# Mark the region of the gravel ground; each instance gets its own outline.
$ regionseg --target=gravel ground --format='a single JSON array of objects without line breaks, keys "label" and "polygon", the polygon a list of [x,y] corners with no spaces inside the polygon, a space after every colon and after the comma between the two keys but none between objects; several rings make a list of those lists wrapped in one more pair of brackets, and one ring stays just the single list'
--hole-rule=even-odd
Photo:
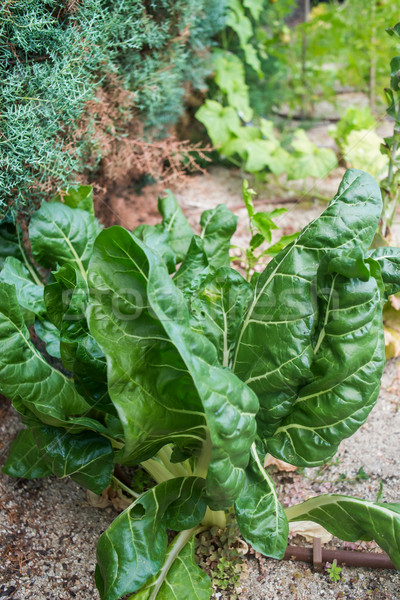
[{"label": "gravel ground", "polygon": [[[49,479],[32,481],[16,480],[0,475],[0,598],[19,600],[100,600],[93,581],[97,538],[118,514],[113,508],[97,509],[88,504],[85,491],[70,480]],[[351,438],[343,442],[335,459],[323,468],[307,469],[302,472],[276,472],[275,477],[280,498],[287,506],[319,493],[334,492],[375,500],[380,490],[384,501],[399,501],[400,463],[399,455],[400,427],[399,395],[400,389],[400,360],[392,360],[386,367],[379,399],[366,424]],[[249,554],[246,558],[238,598],[245,600],[304,600],[326,598],[400,600],[400,573],[344,567],[340,582],[331,583],[327,573],[313,573],[305,563],[280,562]],[[235,243],[243,246],[248,238],[245,212],[242,207],[240,191],[242,177],[240,172],[216,168],[208,174],[191,178],[176,194],[191,222],[197,223],[202,210],[224,201],[239,215],[240,221]],[[302,227],[323,210],[321,202],[291,201],[284,204],[290,211],[279,220],[284,234]],[[6,400],[0,400],[0,462],[4,462],[9,444],[20,426],[19,418]],[[130,210],[132,226],[144,219],[146,212],[155,215],[155,199],[153,190],[153,205],[142,202],[142,211],[132,211],[132,198],[122,198],[113,216],[127,225],[124,214]],[[334,194],[344,171],[338,168],[319,189],[320,193]],[[260,190],[257,206],[261,211],[277,205],[266,190]],[[226,600],[237,597],[225,592],[217,592],[214,597]],[[376,551],[374,545],[363,542],[361,549]],[[329,547],[343,547],[343,542],[333,539]],[[356,477],[361,467],[366,475]]]}]

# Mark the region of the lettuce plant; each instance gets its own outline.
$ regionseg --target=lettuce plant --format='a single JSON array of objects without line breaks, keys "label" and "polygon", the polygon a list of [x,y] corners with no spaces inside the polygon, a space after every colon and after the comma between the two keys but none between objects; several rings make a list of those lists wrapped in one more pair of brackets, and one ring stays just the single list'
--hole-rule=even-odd
[{"label": "lettuce plant", "polygon": [[[2,226],[0,233],[4,263],[0,276],[0,391],[12,401],[26,426],[13,443],[3,472],[20,477],[68,476],[98,494],[113,482],[114,465],[140,465],[154,478],[154,486],[140,494],[131,489],[132,503],[98,539],[96,581],[102,600],[116,600],[126,595],[139,600],[210,598],[211,582],[194,561],[194,536],[209,526],[224,527],[227,511],[234,511],[243,538],[264,555],[281,559],[286,549],[289,521],[312,520],[346,541],[375,539],[400,569],[400,504],[370,502],[329,493],[285,509],[280,503],[272,481],[262,464],[266,452],[297,466],[318,466],[334,455],[341,441],[355,432],[366,419],[377,398],[384,361],[382,306],[388,295],[400,289],[400,250],[389,247],[369,251],[383,206],[378,185],[363,171],[349,170],[329,207],[271,260],[263,272],[249,282],[229,266],[230,239],[236,228],[236,217],[223,205],[201,214],[201,234],[195,235],[171,193],[158,202],[163,221],[156,226],[142,225],[131,233],[120,226],[102,230],[94,217],[90,189],[82,188],[65,196],[63,201],[46,202],[31,219],[29,231],[33,260],[51,272],[44,286],[35,266],[31,264],[12,225]],[[46,345],[49,362],[31,340],[33,328]],[[166,531],[177,532],[172,540]]]}]

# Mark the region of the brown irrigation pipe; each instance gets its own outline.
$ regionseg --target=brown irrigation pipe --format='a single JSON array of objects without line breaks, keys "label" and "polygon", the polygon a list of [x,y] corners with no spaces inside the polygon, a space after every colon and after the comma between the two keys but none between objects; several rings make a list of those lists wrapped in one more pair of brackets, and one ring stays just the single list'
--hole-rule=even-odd
[{"label": "brown irrigation pipe", "polygon": [[352,566],[369,568],[396,569],[395,565],[393,564],[388,555],[384,553],[380,554],[365,552],[342,550],[321,549],[321,540],[318,538],[314,538],[314,543],[313,548],[309,548],[293,546],[288,546],[285,553],[284,559],[287,560],[293,559],[310,563],[314,565],[315,570],[322,570],[323,564],[327,562],[332,563],[335,559],[338,564],[344,564],[347,566]]}]

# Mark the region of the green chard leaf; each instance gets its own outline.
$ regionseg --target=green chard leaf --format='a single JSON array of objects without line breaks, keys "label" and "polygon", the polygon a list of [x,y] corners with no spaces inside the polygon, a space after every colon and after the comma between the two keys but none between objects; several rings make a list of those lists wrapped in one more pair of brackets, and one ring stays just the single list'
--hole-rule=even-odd
[{"label": "green chard leaf", "polygon": [[389,247],[380,247],[367,254],[367,255],[379,264],[381,271],[383,282],[385,286],[385,298],[400,291],[400,249]]},{"label": "green chard leaf", "polygon": [[0,274],[0,282],[4,282],[15,286],[18,302],[24,315],[25,321],[28,326],[32,325],[36,315],[43,318],[45,314],[45,306],[43,294],[44,290],[43,286],[38,284],[33,280],[32,276],[26,267],[16,258],[10,256],[5,260],[3,268]]},{"label": "green chard leaf", "polygon": [[189,296],[198,289],[201,283],[209,273],[210,271],[208,258],[204,250],[204,242],[199,236],[194,235],[192,239],[187,253],[173,278],[175,285],[182,290],[183,294]]},{"label": "green chard leaf", "polygon": [[263,466],[263,460],[265,453],[258,453],[255,445],[253,443],[250,462],[246,470],[246,483],[235,503],[235,511],[240,530],[245,540],[251,544],[254,549],[267,556],[279,559],[283,557],[287,546],[288,534],[288,522],[283,508],[278,499],[274,484]]},{"label": "green chard leaf", "polygon": [[[314,465],[321,464],[336,452],[340,442],[354,433],[365,421],[377,398],[385,359],[382,323],[382,292],[378,269],[376,275],[378,279],[371,275],[367,281],[356,278],[364,275],[367,266],[363,261],[361,266],[359,252],[357,248],[350,256],[333,252],[324,257],[318,273],[317,288],[320,315],[315,337],[312,370],[314,375],[305,386],[300,389],[289,413],[282,421],[272,437],[266,442],[268,451],[275,456],[296,465]],[[346,273],[350,278],[340,273]]]},{"label": "green chard leaf", "polygon": [[[77,208],[87,211],[93,218],[95,215],[94,211],[93,194],[93,188],[88,185],[80,186],[76,189],[70,188],[62,193],[62,200],[64,204],[74,209]],[[52,202],[61,202],[61,198],[60,194],[56,194],[52,200]]]},{"label": "green chard leaf", "polygon": [[[257,399],[250,389],[229,371],[219,366],[216,349],[205,337],[190,328],[191,318],[183,295],[170,278],[166,268],[146,246],[122,229],[115,227],[101,234],[96,242],[90,269],[90,282],[100,301],[94,298],[90,318],[91,331],[104,350],[109,362],[109,383],[110,393],[126,429],[127,446],[132,445],[131,453],[149,451],[148,458],[167,441],[181,443],[195,434],[196,440],[205,441],[205,423],[211,433],[212,456],[207,478],[211,508],[217,510],[231,506],[244,482],[244,471],[249,460],[250,447],[255,435],[254,417],[258,407]],[[119,302],[119,313],[125,315],[125,319],[115,317],[116,298]],[[114,293],[114,311],[111,295],[108,291]]]},{"label": "green chard leaf", "polygon": [[90,407],[76,391],[73,382],[60,372],[49,365],[32,343],[17,300],[15,287],[4,283],[0,283],[0,391],[12,401],[20,401],[43,422],[52,425],[64,424],[70,415],[74,415],[86,412]]},{"label": "green chard leaf", "polygon": [[230,363],[238,330],[241,324],[244,314],[253,295],[252,287],[238,272],[230,268],[225,267],[218,269],[215,273],[208,275],[204,281],[191,298],[190,307],[193,319],[192,326],[195,330],[201,332],[212,341],[217,351],[220,364],[227,367]]},{"label": "green chard leaf", "polygon": [[229,251],[231,238],[236,230],[238,218],[224,205],[220,204],[214,209],[207,210],[202,213],[200,222],[202,230],[201,234],[204,244],[204,249],[209,261],[210,265],[216,268],[229,266],[230,262]]},{"label": "green chard leaf", "polygon": [[70,264],[76,266],[84,278],[86,277],[86,270],[92,251],[94,241],[100,230],[98,223],[89,212],[78,208],[72,208],[68,205],[57,202],[43,202],[40,209],[33,214],[29,227],[29,232],[33,256],[38,263],[47,268],[54,268],[58,265]]},{"label": "green chard leaf", "polygon": [[[206,437],[203,408],[186,366],[166,335],[162,325],[151,310],[147,288],[147,261],[145,253],[138,245],[143,243],[121,227],[113,227],[102,232],[96,241],[89,271],[89,280],[92,294],[89,309],[89,324],[91,333],[104,352],[107,359],[109,395],[116,408],[124,428],[126,444],[121,461],[134,464],[150,458],[165,444],[175,442],[178,446],[199,448]],[[165,266],[161,266],[171,284],[173,286]],[[158,263],[159,259],[153,255]]]},{"label": "green chard leaf", "polygon": [[[257,417],[260,436],[266,439],[273,435],[282,420],[290,414],[300,388],[315,377],[312,369],[315,353],[315,331],[318,326],[318,299],[316,291],[316,278],[320,260],[329,252],[347,253],[358,246],[365,254],[374,236],[379,219],[382,203],[379,187],[369,175],[356,170],[349,170],[345,175],[337,194],[325,212],[302,231],[296,240],[276,256],[257,280],[254,299],[249,308],[238,336],[233,366],[234,372],[256,392],[260,401],[260,410]],[[379,368],[376,374],[376,382],[379,376]]]},{"label": "green chard leaf", "polygon": [[39,338],[44,342],[46,346],[46,352],[51,356],[55,358],[61,358],[60,346],[60,332],[58,329],[51,321],[47,320],[39,321],[41,320],[36,320],[35,325],[35,331]]},{"label": "green chard leaf", "polygon": [[139,590],[147,584],[152,585],[151,578],[157,575],[162,568],[166,557],[167,545],[167,535],[166,528],[179,531],[196,527],[203,519],[206,509],[206,503],[204,499],[204,479],[189,477],[187,478],[176,478],[162,483],[143,494],[132,505],[116,518],[110,527],[100,537],[97,549],[96,583],[102,600],[118,600],[122,596]]},{"label": "green chard leaf", "polygon": [[21,430],[10,446],[7,460],[2,469],[4,473],[10,476],[30,479],[50,476],[52,471],[39,449],[35,441],[33,434],[33,430],[30,428]]},{"label": "green chard leaf", "polygon": [[[196,563],[194,559],[194,546],[195,539],[193,535],[193,531],[189,530],[177,535],[169,546],[165,556],[164,564],[159,573],[151,578],[144,587],[137,593],[132,596],[127,600],[174,600],[187,597],[193,600],[209,600],[213,591],[210,579],[207,575]],[[188,542],[184,545],[182,550],[182,545],[188,536],[191,536]]]},{"label": "green chard leaf", "polygon": [[163,218],[162,223],[163,228],[167,231],[169,235],[168,242],[176,256],[176,262],[181,262],[185,256],[189,248],[190,243],[194,233],[175,198],[170,190],[166,190],[167,196],[159,199],[158,204],[158,209]]},{"label": "green chard leaf", "polygon": [[60,478],[69,476],[77,483],[99,495],[110,484],[114,468],[114,455],[110,441],[94,432],[88,431],[71,435],[61,428],[47,427],[42,426],[33,428],[33,436],[41,454],[49,466],[53,474]]},{"label": "green chard leaf", "polygon": [[343,540],[353,542],[360,540],[374,540],[382,549],[388,553],[395,566],[400,570],[400,504],[390,503],[376,503],[341,495],[329,494],[312,498],[302,503],[286,509],[286,514],[289,521],[312,521],[321,525],[334,535]]},{"label": "green chard leaf", "polygon": [[[142,224],[135,229],[132,233],[141,240],[157,254],[159,255],[160,259],[164,261],[170,273],[175,272],[176,266],[176,255],[170,244],[170,233],[162,224],[150,225]],[[176,248],[176,242],[174,245]]]}]

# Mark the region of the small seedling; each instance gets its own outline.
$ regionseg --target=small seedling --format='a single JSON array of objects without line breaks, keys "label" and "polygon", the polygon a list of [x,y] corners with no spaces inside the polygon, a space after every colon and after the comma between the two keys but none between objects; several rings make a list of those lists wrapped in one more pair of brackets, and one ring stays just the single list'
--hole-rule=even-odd
[{"label": "small seedling", "polygon": [[337,563],[336,559],[335,559],[332,564],[328,563],[326,563],[326,569],[332,582],[337,582],[339,581],[341,577],[340,572],[341,574],[342,568],[338,566],[337,567]]}]

